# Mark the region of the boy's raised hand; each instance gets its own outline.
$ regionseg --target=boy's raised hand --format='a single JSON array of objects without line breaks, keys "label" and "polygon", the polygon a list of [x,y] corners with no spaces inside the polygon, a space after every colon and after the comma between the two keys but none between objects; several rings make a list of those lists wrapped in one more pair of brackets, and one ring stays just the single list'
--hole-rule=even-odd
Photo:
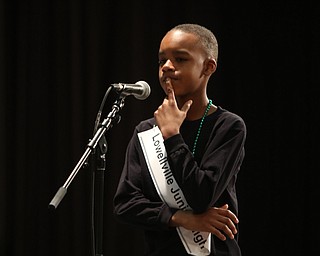
[{"label": "boy's raised hand", "polygon": [[163,103],[159,107],[154,113],[155,120],[160,129],[162,133],[163,138],[166,139],[170,137],[179,133],[180,127],[183,121],[184,121],[192,103],[192,100],[185,102],[180,111],[176,101],[174,91],[170,79],[167,79],[166,82],[167,86],[166,90],[167,94],[167,98],[164,99]]}]

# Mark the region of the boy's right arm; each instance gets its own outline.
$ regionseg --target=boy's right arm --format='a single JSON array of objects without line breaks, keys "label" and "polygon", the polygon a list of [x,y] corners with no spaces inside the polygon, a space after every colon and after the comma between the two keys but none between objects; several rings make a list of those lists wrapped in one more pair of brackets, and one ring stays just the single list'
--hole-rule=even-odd
[{"label": "boy's right arm", "polygon": [[173,227],[181,226],[189,230],[193,230],[205,232],[209,232],[213,234],[222,241],[226,240],[227,235],[231,240],[237,232],[235,224],[239,222],[236,216],[228,209],[228,205],[225,205],[219,208],[215,207],[210,208],[205,212],[200,214],[196,214],[191,211],[184,211],[180,210],[175,213],[171,218],[169,225]]}]

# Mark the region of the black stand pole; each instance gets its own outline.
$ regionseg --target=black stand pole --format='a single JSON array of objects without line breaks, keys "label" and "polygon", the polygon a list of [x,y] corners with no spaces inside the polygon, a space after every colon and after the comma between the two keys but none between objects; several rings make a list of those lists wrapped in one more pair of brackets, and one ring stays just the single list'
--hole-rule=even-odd
[{"label": "black stand pole", "polygon": [[94,154],[93,153],[92,169],[94,177],[93,184],[93,194],[94,192],[93,201],[93,209],[94,213],[93,220],[94,225],[93,230],[93,244],[95,247],[93,251],[95,256],[103,256],[103,218],[104,196],[104,178],[106,167],[106,157],[105,157],[107,150],[107,142],[104,135],[100,140]]},{"label": "black stand pole", "polygon": [[[94,135],[94,137],[90,140],[84,153],[76,165],[66,181],[63,186],[59,188],[57,192],[51,201],[49,205],[49,209],[56,209],[59,204],[64,197],[67,192],[67,190],[73,180],[86,161],[90,154],[95,150],[97,155],[98,161],[93,165],[95,170],[94,180],[95,186],[94,208],[95,214],[94,219],[96,226],[95,238],[96,256],[102,256],[103,240],[103,206],[104,184],[105,160],[105,155],[107,151],[107,145],[104,133],[112,127],[114,122],[119,122],[120,118],[118,114],[124,105],[124,98],[119,97],[115,102],[112,107],[111,111],[108,115],[106,119],[104,119],[99,128]],[[98,144],[100,144],[96,151],[95,149]]]}]

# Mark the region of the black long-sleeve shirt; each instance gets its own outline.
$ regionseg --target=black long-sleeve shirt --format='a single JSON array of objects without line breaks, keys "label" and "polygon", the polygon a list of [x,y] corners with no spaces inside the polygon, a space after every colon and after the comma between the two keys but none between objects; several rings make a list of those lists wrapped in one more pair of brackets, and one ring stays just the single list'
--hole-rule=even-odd
[{"label": "black long-sleeve shirt", "polygon": [[[237,115],[218,107],[217,111],[205,118],[198,141],[194,157],[191,151],[201,120],[191,121],[184,121],[180,129],[180,133],[165,140],[164,144],[166,149],[171,170],[190,207],[197,213],[201,213],[214,206],[218,207],[227,203],[230,210],[237,215],[238,207],[235,184],[244,156],[244,146],[246,135],[246,129],[244,121]],[[151,118],[140,123],[136,128],[127,148],[125,161],[122,173],[114,200],[114,209],[115,215],[120,221],[145,229],[146,255],[178,256],[187,254],[182,244],[175,228],[169,227],[170,218],[177,210],[169,207],[160,199],[155,188],[147,167],[137,133],[150,129],[155,125],[155,119]],[[227,255],[237,256],[241,255],[240,249],[237,242],[237,236],[232,240],[221,241],[212,234],[212,255],[218,256]]]}]

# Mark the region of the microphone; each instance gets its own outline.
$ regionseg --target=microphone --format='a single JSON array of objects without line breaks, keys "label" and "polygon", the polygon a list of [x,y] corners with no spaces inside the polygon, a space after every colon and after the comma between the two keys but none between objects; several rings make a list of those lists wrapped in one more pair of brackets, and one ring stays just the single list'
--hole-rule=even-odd
[{"label": "microphone", "polygon": [[143,81],[139,81],[134,84],[119,83],[111,84],[112,87],[121,95],[125,97],[131,95],[133,95],[136,99],[143,100],[147,98],[150,94],[151,90],[150,87],[147,82]]}]

